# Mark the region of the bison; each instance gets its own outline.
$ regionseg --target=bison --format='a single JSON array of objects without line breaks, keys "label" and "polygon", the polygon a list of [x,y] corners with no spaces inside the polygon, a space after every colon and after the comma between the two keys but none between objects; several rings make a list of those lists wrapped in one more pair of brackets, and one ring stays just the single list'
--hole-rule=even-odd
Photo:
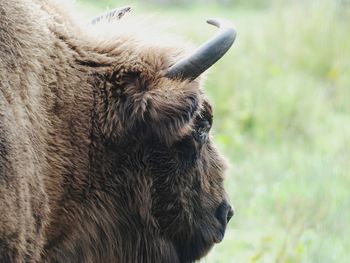
[{"label": "bison", "polygon": [[213,121],[212,108],[201,87],[201,74],[223,56],[235,39],[235,29],[229,24],[214,19],[208,22],[220,28],[216,36],[191,53],[186,45],[147,41],[126,30],[117,31],[123,21],[108,21],[117,32],[98,37],[91,33],[94,27],[96,32],[103,28],[103,19],[94,19],[93,25],[82,26],[60,3],[53,0],[0,0],[0,262],[69,262],[166,263],[192,262],[205,256],[212,246],[223,239],[226,226],[233,214],[223,187],[225,163],[213,144],[209,134]]}]

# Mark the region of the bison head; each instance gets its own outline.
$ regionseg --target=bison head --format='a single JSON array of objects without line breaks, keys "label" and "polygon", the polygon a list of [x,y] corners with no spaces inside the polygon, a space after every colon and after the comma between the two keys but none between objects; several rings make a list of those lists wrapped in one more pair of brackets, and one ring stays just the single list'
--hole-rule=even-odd
[{"label": "bison head", "polygon": [[[117,224],[122,231],[123,242],[137,243],[156,244],[162,257],[158,262],[190,262],[204,256],[214,244],[223,240],[226,225],[234,213],[228,202],[223,186],[224,161],[213,144],[210,133],[213,122],[212,108],[201,87],[200,75],[220,58],[231,46],[235,38],[235,29],[217,20],[212,20],[208,22],[221,28],[219,33],[193,53],[178,60],[181,55],[178,49],[166,47],[143,46],[139,47],[137,41],[126,48],[109,47],[108,55],[117,59],[108,70],[98,68],[91,78],[96,94],[96,120],[95,127],[101,144],[95,148],[94,165],[103,175],[103,183],[97,181],[93,187],[111,193],[115,199]],[[143,255],[151,253],[148,245],[140,245],[137,251],[145,251]],[[118,43],[122,47],[127,41],[120,38]]]},{"label": "bison head", "polygon": [[[214,63],[229,49],[235,38],[235,31],[231,26],[216,20],[208,21],[221,29],[216,36],[188,56],[179,45],[173,43],[149,42],[128,33],[99,38],[86,32],[86,27],[81,27],[59,6],[61,1],[41,0],[0,1],[0,220],[0,261],[13,262],[116,262],[123,263],[148,262],[178,263],[195,261],[205,255],[213,245],[223,239],[226,226],[233,213],[223,188],[224,162],[214,146],[210,136],[213,119],[211,106],[201,86],[201,74]],[[128,10],[107,15],[107,20],[120,17]]]}]

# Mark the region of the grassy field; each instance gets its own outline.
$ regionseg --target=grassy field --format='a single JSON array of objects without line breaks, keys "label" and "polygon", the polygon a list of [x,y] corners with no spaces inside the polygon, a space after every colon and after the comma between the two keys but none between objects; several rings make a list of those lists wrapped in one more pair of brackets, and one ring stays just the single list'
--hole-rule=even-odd
[{"label": "grassy field", "polygon": [[[236,262],[283,262],[350,263],[350,7],[347,1],[324,0],[314,1],[293,1],[270,1],[270,5],[257,8],[215,5],[163,7],[134,4],[134,14],[154,13],[159,21],[170,18],[178,22],[179,33],[195,43],[201,43],[214,33],[214,29],[204,23],[207,17],[224,17],[233,21],[237,27],[238,35],[234,48],[212,69],[207,81],[206,89],[215,107],[214,134],[216,141],[231,162],[231,167],[227,175],[226,186],[236,211],[224,241],[215,247],[203,262],[217,263]],[[109,7],[115,7],[126,2],[108,0],[94,5],[94,1],[85,0],[82,5],[87,13],[94,14]]]}]

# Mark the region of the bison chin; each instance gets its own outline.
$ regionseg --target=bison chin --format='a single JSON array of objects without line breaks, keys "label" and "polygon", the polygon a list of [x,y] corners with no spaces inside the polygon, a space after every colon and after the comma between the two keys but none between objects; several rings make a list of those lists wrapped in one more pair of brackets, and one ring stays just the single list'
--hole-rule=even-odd
[{"label": "bison chin", "polygon": [[209,235],[207,228],[201,232],[195,235],[189,240],[184,241],[183,239],[175,242],[175,246],[177,250],[178,257],[180,260],[180,262],[187,262],[185,263],[193,262],[207,255],[207,254],[214,245],[216,243],[220,242],[223,238],[223,232],[217,231],[215,233],[211,233],[212,236],[206,238],[206,235]]},{"label": "bison chin", "polygon": [[217,219],[214,219],[211,224],[204,224],[200,226],[194,231],[189,235],[188,233],[179,237],[179,238],[174,241],[174,245],[177,251],[178,257],[181,262],[189,263],[198,260],[206,255],[214,245],[215,243],[219,243],[223,240],[226,228],[226,224],[222,225]]}]

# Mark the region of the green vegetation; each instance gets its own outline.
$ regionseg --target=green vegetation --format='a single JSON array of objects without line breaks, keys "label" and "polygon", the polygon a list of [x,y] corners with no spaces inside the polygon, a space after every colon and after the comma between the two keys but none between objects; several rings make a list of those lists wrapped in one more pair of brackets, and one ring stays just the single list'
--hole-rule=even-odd
[{"label": "green vegetation", "polygon": [[[282,262],[345,263],[350,262],[350,52],[350,6],[348,1],[323,0],[315,1],[271,1],[264,7],[257,0],[258,8],[252,8],[254,1],[249,1],[250,5],[241,6],[212,4],[169,6],[146,6],[139,3],[134,4],[134,13],[156,13],[159,21],[172,19],[178,21],[179,32],[199,45],[216,31],[203,22],[208,17],[224,17],[234,21],[238,31],[236,43],[225,58],[213,67],[206,83],[206,90],[214,105],[215,113],[214,135],[218,144],[230,161],[231,167],[227,175],[226,186],[236,211],[224,241],[215,247],[203,262],[215,263],[238,262]],[[93,1],[84,0],[84,5],[91,14],[107,8],[125,4],[114,0],[100,1],[97,7],[92,7]]]}]

